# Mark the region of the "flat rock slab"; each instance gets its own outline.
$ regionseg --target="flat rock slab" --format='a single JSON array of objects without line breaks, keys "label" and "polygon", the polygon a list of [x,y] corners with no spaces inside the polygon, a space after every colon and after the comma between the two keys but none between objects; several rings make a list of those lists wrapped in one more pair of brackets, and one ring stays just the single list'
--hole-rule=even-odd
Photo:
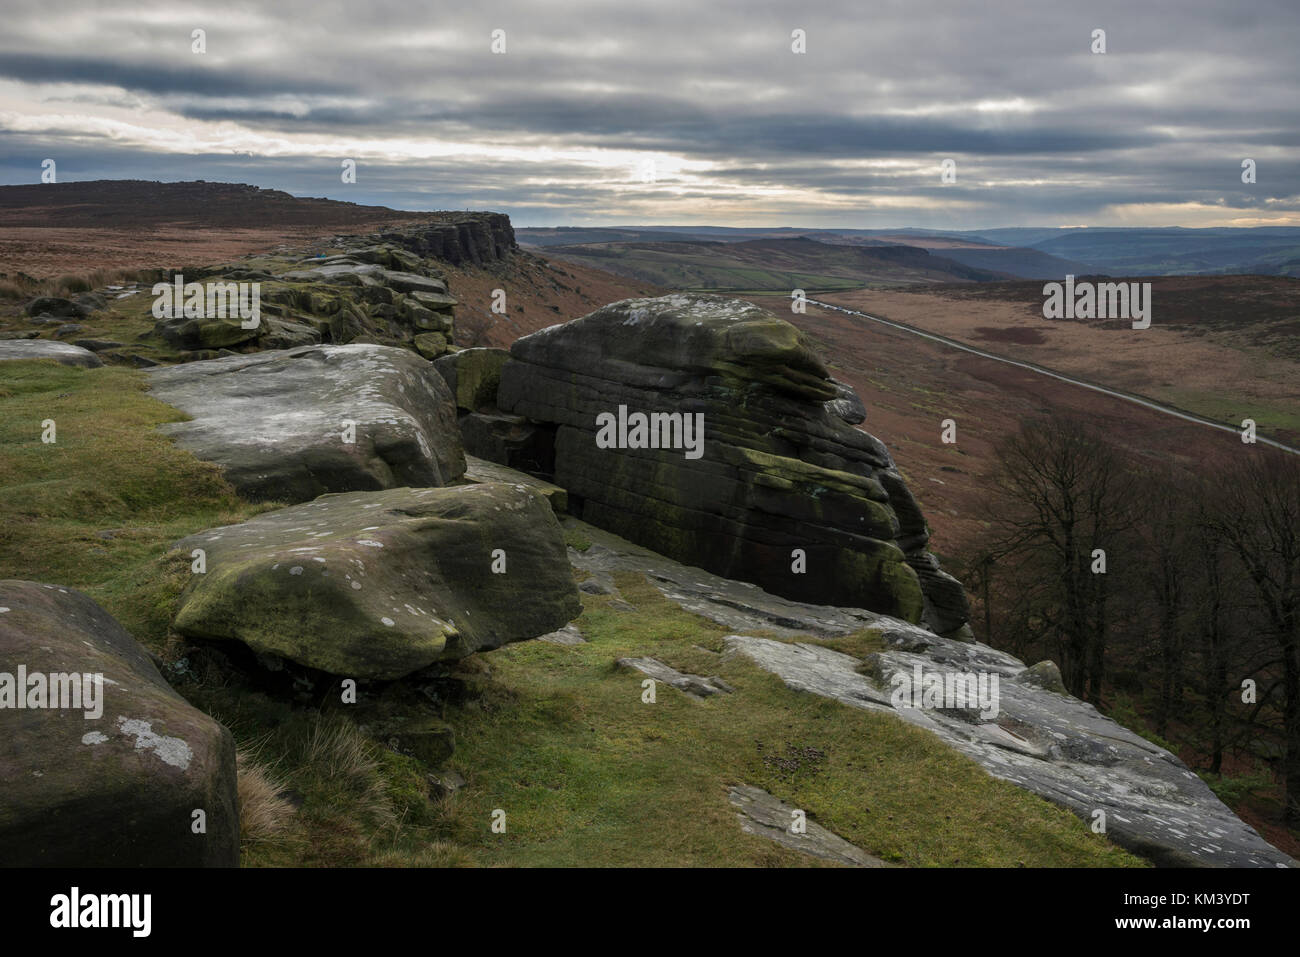
[{"label": "flat rock slab", "polygon": [[[889,714],[932,732],[997,776],[1067,807],[1091,823],[1094,809],[1106,811],[1108,835],[1117,843],[1157,863],[1174,865],[1293,867],[1298,863],[1272,846],[1232,813],[1194,773],[1174,756],[1098,713],[1092,706],[1051,689],[1052,668],[1041,663],[1029,669],[1016,657],[981,644],[944,638],[924,628],[864,609],[800,603],[678,562],[567,516],[564,526],[592,543],[585,551],[567,550],[573,566],[592,575],[611,576],[618,571],[640,573],[679,606],[736,631],[761,630],[793,640],[779,641],[736,634],[726,641],[731,653],[742,653],[795,689],[823,695],[852,707]],[[893,707],[894,674],[910,674],[918,663],[926,674],[979,673],[999,677],[998,716],[983,721],[969,711]],[[879,631],[885,650],[865,660],[798,638],[834,639],[866,628]]]},{"label": "flat rock slab", "polygon": [[785,847],[819,858],[854,867],[888,867],[888,863],[871,855],[812,821],[806,821],[805,833],[792,833],[790,829],[795,818],[795,809],[760,788],[748,785],[729,787],[729,800],[740,810],[738,815],[743,832],[766,838]]},{"label": "flat rock slab", "polygon": [[[973,646],[936,637],[927,655],[891,651],[877,654],[868,662],[828,649],[745,636],[728,636],[723,640],[728,651],[740,653],[783,680],[792,689],[829,697],[851,707],[888,712],[931,732],[994,775],[1066,807],[1090,823],[1096,810],[1104,811],[1109,838],[1163,866],[1296,866],[1296,862],[1267,843],[1219,801],[1207,785],[1176,757],[1106,717],[1084,702],[1015,679],[1025,668],[1013,658],[981,645],[972,649],[984,659],[943,657],[948,645],[964,650]],[[895,674],[911,676],[919,666],[925,674],[983,673],[999,676],[996,719],[983,721],[973,711],[894,705],[891,698]],[[879,685],[857,671],[864,666],[880,675]]]},{"label": "flat rock slab", "polygon": [[571,623],[563,628],[547,634],[539,636],[539,640],[563,646],[574,646],[587,643],[586,639],[582,637],[581,632]]},{"label": "flat rock slab", "polygon": [[731,693],[732,689],[716,677],[703,677],[679,672],[667,665],[651,657],[622,658],[615,661],[618,667],[639,671],[657,681],[665,683],[692,697],[701,699],[724,693]]},{"label": "flat rock slab", "polygon": [[522,484],[537,491],[545,497],[557,514],[565,512],[567,505],[567,493],[563,488],[520,471],[470,455],[465,455],[466,468],[463,478],[466,482],[481,483],[495,483]]},{"label": "flat rock slab", "polygon": [[460,478],[466,467],[451,394],[432,365],[409,351],[393,347],[355,344],[336,346],[312,346],[186,363],[149,372],[152,395],[192,415],[192,421],[163,425],[162,429],[201,459],[217,463],[240,494],[254,500],[304,502],[328,492],[375,490],[404,486],[444,486]]},{"label": "flat rock slab", "polygon": [[779,675],[791,690],[813,692],[851,706],[868,710],[891,711],[889,695],[867,678],[853,670],[862,663],[856,658],[818,645],[793,643],[741,636],[729,636],[724,640],[727,651],[738,651],[767,671]]},{"label": "flat rock slab", "polygon": [[89,368],[96,368],[103,365],[103,361],[90,350],[66,343],[40,339],[11,340],[0,340],[0,361],[14,360],[51,359],[65,365]]},{"label": "flat rock slab", "polygon": [[562,523],[592,543],[584,550],[568,549],[571,565],[612,586],[612,572],[623,571],[640,572],[667,597],[687,610],[735,631],[761,630],[791,637],[803,635],[830,637],[846,635],[868,627],[884,627],[937,639],[932,633],[865,609],[806,604],[766,592],[754,584],[728,579],[696,567],[685,565],[581,521],[567,516]]},{"label": "flat rock slab", "polygon": [[[143,648],[112,617],[87,596],[74,590],[39,582],[0,580],[0,729],[0,865],[22,867],[99,867],[236,866],[240,856],[234,741],[229,732],[209,716],[192,707],[166,683]],[[53,688],[49,675],[102,675],[92,709],[84,696],[73,701],[80,708],[29,707],[15,710],[13,695],[22,694],[30,706],[34,674]],[[205,812],[206,834],[192,833],[193,811]],[[25,670],[25,687],[16,685],[20,667]],[[69,702],[52,697],[42,699],[46,705]]]},{"label": "flat rock slab", "polygon": [[206,553],[206,573],[196,575],[179,600],[173,627],[190,637],[240,641],[260,654],[276,656],[347,678],[395,679],[437,662],[554,632],[582,613],[558,522],[543,496],[521,485],[483,484],[479,485],[326,495],[306,504],[260,515],[242,524],[213,529],[179,541],[175,554],[187,559],[196,548]]}]

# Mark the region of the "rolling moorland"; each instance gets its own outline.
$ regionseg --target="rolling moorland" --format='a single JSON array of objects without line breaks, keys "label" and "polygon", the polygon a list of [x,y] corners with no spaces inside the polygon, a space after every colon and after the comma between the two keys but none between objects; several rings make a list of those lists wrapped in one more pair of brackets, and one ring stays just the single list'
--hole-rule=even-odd
[{"label": "rolling moorland", "polygon": [[[240,227],[213,246],[205,224],[173,220],[168,209],[140,219],[151,243],[141,250],[119,232],[120,259],[87,274],[88,245],[115,248],[89,224],[105,221],[84,194],[61,206],[51,227],[6,194],[0,265],[8,305],[0,306],[0,333],[96,343],[106,365],[93,371],[40,362],[5,363],[1,422],[9,455],[0,480],[10,510],[0,542],[0,577],[55,581],[90,594],[148,648],[186,699],[229,726],[241,748],[240,800],[262,815],[242,821],[243,863],[522,864],[643,863],[796,865],[819,861],[921,865],[1141,865],[1143,860],[1091,833],[1080,819],[1028,791],[987,776],[973,760],[905,722],[790,690],[744,655],[725,654],[736,631],[778,643],[800,640],[869,660],[889,646],[892,625],[866,622],[814,637],[791,625],[807,608],[740,619],[722,584],[712,601],[675,599],[655,584],[683,574],[661,561],[654,578],[635,572],[634,551],[570,513],[559,516],[583,607],[568,638],[522,642],[466,658],[431,679],[444,733],[400,731],[397,749],[379,728],[390,718],[377,700],[410,692],[375,687],[375,720],[357,729],[317,673],[267,675],[252,662],[174,632],[171,612],[186,583],[167,553],[174,541],[208,528],[253,519],[274,506],[242,496],[215,469],[154,428],[187,418],[145,392],[145,368],[254,353],[249,342],[214,349],[157,334],[144,290],[157,269],[219,275],[229,262],[268,275],[356,248],[361,235],[436,218],[312,201],[288,234],[282,207],[266,227]],[[1230,452],[1228,437],[810,306],[806,314],[791,314],[788,290],[798,284],[834,302],[1050,365],[1227,421],[1247,412],[1278,437],[1297,436],[1294,360],[1295,280],[1158,280],[1156,322],[1140,339],[1113,325],[1035,321],[1032,283],[887,239],[860,246],[800,239],[610,243],[603,241],[491,256],[425,260],[456,301],[453,340],[460,347],[498,346],[618,300],[682,289],[739,292],[799,327],[838,378],[865,400],[867,428],[887,444],[929,522],[930,547],[952,572],[987,532],[980,495],[995,443],[1022,419],[1057,407],[1087,416],[1124,444],[1149,456],[1192,463]],[[805,855],[775,842],[761,823],[735,824],[746,785],[799,808],[868,858]],[[649,657],[681,676],[712,675],[727,693],[678,694],[665,687],[655,709],[638,703],[639,683],[611,663]],[[1272,822],[1276,797],[1261,788],[1224,797],[1277,847],[1295,854],[1295,839]],[[94,308],[33,328],[27,301],[39,295],[98,295]],[[55,402],[63,436],[57,459],[28,434]],[[483,826],[508,793],[513,828],[505,841]],[[958,419],[961,442],[939,443],[939,421]],[[408,743],[455,739],[451,759]],[[505,314],[491,312],[492,290],[505,285],[511,302]],[[389,341],[377,325],[351,341]]]}]

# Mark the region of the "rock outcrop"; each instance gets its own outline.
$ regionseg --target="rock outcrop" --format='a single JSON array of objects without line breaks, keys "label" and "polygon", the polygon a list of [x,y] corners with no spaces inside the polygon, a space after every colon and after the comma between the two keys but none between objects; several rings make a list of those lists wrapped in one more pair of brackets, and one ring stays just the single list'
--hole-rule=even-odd
[{"label": "rock outcrop", "polygon": [[681,673],[654,658],[643,657],[639,658],[620,658],[615,662],[618,667],[637,671],[658,682],[666,684],[693,698],[701,699],[720,694],[730,693],[732,689],[716,676],[702,676]]},{"label": "rock outcrop", "polygon": [[546,497],[520,484],[479,484],[450,488],[394,489],[377,493],[324,495],[313,502],[257,516],[243,524],[209,530],[178,542],[175,550],[186,562],[196,548],[205,552],[206,573],[195,575],[179,602],[173,627],[191,638],[240,641],[261,655],[271,655],[330,673],[355,678],[396,679],[436,663],[553,632],[580,614],[581,606],[567,562],[560,528]]},{"label": "rock outcrop", "polygon": [[514,232],[508,215],[500,213],[478,212],[465,214],[445,213],[441,221],[416,223],[386,230],[378,235],[381,241],[398,245],[421,256],[439,259],[455,265],[467,263],[478,265],[502,260],[517,247]]},{"label": "rock outcrop", "polygon": [[516,449],[527,448],[541,461],[535,446],[553,436],[553,482],[567,489],[573,514],[666,555],[804,601],[867,607],[946,632],[962,628],[968,611],[963,590],[924,549],[929,535],[923,516],[883,443],[848,424],[860,408],[846,387],[834,381],[807,339],[794,326],[745,301],[709,296],[677,296],[616,302],[580,319],[517,339],[501,372],[498,403],[506,418],[484,429],[486,416],[461,418],[468,449],[479,456],[526,468]]},{"label": "rock outcrop", "polygon": [[[235,750],[231,734],[210,717],[196,710],[168,686],[143,648],[105,611],[83,593],[53,585],[10,580],[0,582],[0,781],[0,864],[11,866],[236,866],[240,855]],[[195,833],[196,812],[201,812],[205,833]],[[77,708],[51,706],[68,704],[75,688]],[[25,707],[17,708],[15,695],[23,695]],[[38,687],[43,706],[33,707]]]},{"label": "rock outcrop", "polygon": [[451,394],[433,365],[408,351],[391,347],[355,344],[342,346],[316,346],[193,362],[149,372],[152,394],[192,416],[192,420],[161,427],[198,457],[219,464],[240,495],[256,500],[303,502],[327,492],[374,490],[404,486],[443,486],[460,478],[466,467]]},{"label": "rock outcrop", "polygon": [[0,339],[0,361],[11,360],[50,359],[65,365],[87,368],[96,368],[103,365],[102,360],[90,350],[77,346],[51,340],[37,339]]},{"label": "rock outcrop", "polygon": [[[230,349],[243,352],[319,344],[371,343],[414,348],[429,359],[448,352],[453,337],[455,300],[437,266],[417,253],[371,236],[336,238],[331,251],[307,258],[252,257],[232,265],[182,276],[186,283],[219,284],[224,288],[224,316],[216,298],[204,315],[187,315],[174,306],[174,317],[158,319],[153,332],[172,346],[191,353],[187,358],[205,358],[213,350]],[[252,317],[252,283],[257,283],[258,319]],[[236,314],[235,295],[243,312]]]},{"label": "rock outcrop", "polygon": [[502,349],[478,347],[465,349],[435,360],[435,366],[446,381],[454,396],[458,410],[469,413],[477,412],[481,409],[495,407],[502,369],[509,358],[509,353]]}]

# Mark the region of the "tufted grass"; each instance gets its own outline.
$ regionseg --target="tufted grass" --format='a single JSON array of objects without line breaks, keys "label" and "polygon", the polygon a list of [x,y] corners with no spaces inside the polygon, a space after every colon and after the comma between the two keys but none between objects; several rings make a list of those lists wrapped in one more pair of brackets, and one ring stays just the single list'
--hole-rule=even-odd
[{"label": "tufted grass", "polygon": [[[0,564],[0,578],[33,579],[78,588],[103,605],[144,645],[159,654],[165,646],[172,602],[184,583],[182,573],[162,568],[159,561],[173,541],[206,528],[241,521],[266,507],[241,502],[216,468],[175,447],[155,426],[187,418],[183,413],[148,396],[143,373],[121,367],[72,368],[49,361],[7,361],[0,364]],[[42,443],[43,421],[55,422],[55,443]]]},{"label": "tufted grass", "polygon": [[[447,712],[459,740],[453,762],[470,782],[456,797],[446,836],[490,863],[556,866],[821,866],[820,862],[742,832],[725,790],[730,783],[758,785],[869,853],[905,866],[1143,866],[1143,862],[1091,832],[1080,818],[1008,783],[998,781],[927,733],[886,715],[861,712],[810,694],[796,693],[743,659],[719,656],[726,629],[679,608],[639,575],[623,574],[615,580],[635,613],[611,609],[609,597],[583,595],[586,610],[577,623],[589,642],[576,647],[535,641],[512,645],[489,654],[494,702]],[[616,658],[651,655],[681,671],[721,677],[736,691],[698,701],[660,683],[654,705],[641,702],[643,674],[614,668]],[[869,631],[844,639],[838,647],[859,654],[878,646],[878,637]],[[506,833],[492,834],[489,824],[495,809],[506,811]]]}]

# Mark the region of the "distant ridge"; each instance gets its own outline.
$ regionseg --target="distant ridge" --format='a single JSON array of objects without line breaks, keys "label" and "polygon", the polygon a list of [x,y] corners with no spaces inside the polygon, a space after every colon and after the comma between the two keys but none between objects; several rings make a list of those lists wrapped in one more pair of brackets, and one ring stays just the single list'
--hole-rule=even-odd
[{"label": "distant ridge", "polygon": [[233,228],[345,226],[440,218],[451,214],[402,211],[320,198],[298,198],[282,191],[241,184],[199,181],[170,183],[141,180],[97,180],[81,182],[0,186],[0,227],[54,227],[113,228],[194,222],[202,225]]}]

